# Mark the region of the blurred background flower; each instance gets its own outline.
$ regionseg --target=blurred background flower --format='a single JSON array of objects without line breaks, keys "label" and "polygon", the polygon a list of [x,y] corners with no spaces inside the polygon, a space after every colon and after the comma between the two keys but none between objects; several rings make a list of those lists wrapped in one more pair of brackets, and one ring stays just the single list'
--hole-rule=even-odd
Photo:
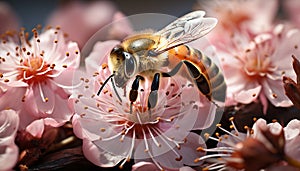
[{"label": "blurred background flower", "polygon": [[2,2],[1,0],[0,5],[0,34],[2,34],[6,32],[8,30],[18,30],[20,25],[19,24],[19,19],[13,8],[8,4],[10,3]]}]

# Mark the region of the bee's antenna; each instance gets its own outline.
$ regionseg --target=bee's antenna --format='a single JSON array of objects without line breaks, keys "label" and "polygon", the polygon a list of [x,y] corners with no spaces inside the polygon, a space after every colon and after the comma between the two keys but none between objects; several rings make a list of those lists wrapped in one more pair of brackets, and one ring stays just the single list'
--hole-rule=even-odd
[{"label": "bee's antenna", "polygon": [[97,93],[98,97],[99,96],[104,87],[107,83],[114,75],[114,73],[108,77],[104,82]]},{"label": "bee's antenna", "polygon": [[116,89],[116,87],[112,78],[111,76],[111,80],[113,88],[120,102],[122,103],[122,100],[118,93]]},{"label": "bee's antenna", "polygon": [[97,93],[98,97],[99,96],[104,87],[107,83],[110,79],[111,80],[113,88],[120,102],[122,102],[122,100],[117,91],[113,80],[112,77],[114,77],[114,73],[108,77],[104,82]]}]

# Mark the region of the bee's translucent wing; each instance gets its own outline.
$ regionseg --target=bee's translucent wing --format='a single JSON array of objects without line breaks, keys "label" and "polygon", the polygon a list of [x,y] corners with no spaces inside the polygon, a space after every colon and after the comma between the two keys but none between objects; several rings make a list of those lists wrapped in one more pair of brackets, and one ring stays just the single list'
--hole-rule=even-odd
[{"label": "bee's translucent wing", "polygon": [[177,46],[190,42],[199,38],[205,35],[209,32],[215,27],[217,23],[217,19],[215,18],[206,18],[204,17],[205,13],[204,11],[196,11],[189,13],[179,18],[161,30],[155,33],[155,34],[160,35],[167,40],[162,40],[162,41],[158,46],[155,51],[159,53]]}]

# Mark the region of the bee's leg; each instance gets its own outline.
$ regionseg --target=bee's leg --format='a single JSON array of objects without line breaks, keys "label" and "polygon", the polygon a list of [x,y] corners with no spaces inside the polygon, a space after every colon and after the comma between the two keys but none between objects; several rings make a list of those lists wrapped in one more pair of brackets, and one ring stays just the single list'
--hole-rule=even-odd
[{"label": "bee's leg", "polygon": [[160,73],[156,73],[154,76],[151,86],[151,91],[148,98],[148,109],[151,115],[151,108],[153,108],[157,105],[158,97],[157,91],[159,88],[160,77]]},{"label": "bee's leg", "polygon": [[132,114],[132,108],[133,102],[135,102],[137,98],[138,95],[139,81],[145,79],[142,76],[138,75],[137,75],[135,80],[133,82],[132,87],[129,93],[129,99],[131,103],[130,104],[130,114]]},{"label": "bee's leg", "polygon": [[182,64],[185,64],[186,67],[189,72],[189,74],[197,86],[197,87],[202,94],[205,95],[211,102],[211,96],[210,85],[208,80],[202,72],[192,63],[186,60],[184,60],[180,62],[169,72],[167,73],[162,73],[162,76],[165,77],[171,77],[175,75],[179,71],[182,66]]}]

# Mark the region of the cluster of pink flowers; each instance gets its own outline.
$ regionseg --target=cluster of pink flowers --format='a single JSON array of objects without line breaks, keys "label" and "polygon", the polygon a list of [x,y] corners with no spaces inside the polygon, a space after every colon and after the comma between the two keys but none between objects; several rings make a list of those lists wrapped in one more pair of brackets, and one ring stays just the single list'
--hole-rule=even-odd
[{"label": "cluster of pink flowers", "polygon": [[[216,154],[212,154],[196,159],[198,161],[206,160],[212,164],[207,164],[205,168],[207,170],[215,170],[219,169],[234,170],[242,169],[251,170],[258,170],[265,168],[268,170],[275,170],[279,168],[282,170],[294,170],[299,167],[300,155],[299,139],[300,133],[300,126],[299,128],[300,121],[296,119],[291,120],[284,129],[278,122],[268,123],[263,119],[258,119],[253,126],[253,128],[246,127],[247,131],[247,134],[237,131],[234,122],[234,118],[229,118],[233,125],[234,130],[230,132],[221,127],[221,125],[217,125],[219,129],[228,133],[218,138],[211,137],[207,135],[209,139],[215,140],[219,143],[216,148],[206,149],[199,147],[198,150],[208,152],[217,152]],[[219,157],[221,157],[217,160],[214,160]]]},{"label": "cluster of pink flowers", "polygon": [[[292,67],[292,55],[298,56],[300,55],[298,38],[300,35],[299,29],[287,24],[276,24],[281,21],[274,22],[278,4],[277,0],[265,1],[256,0],[252,1],[246,1],[234,0],[232,4],[226,1],[217,3],[212,2],[206,4],[211,16],[215,16],[221,23],[216,30],[209,34],[209,38],[215,46],[223,67],[226,81],[228,87],[227,96],[227,105],[234,105],[238,103],[248,104],[256,100],[260,100],[264,107],[264,113],[266,113],[269,100],[275,107],[290,107],[292,103],[285,94],[282,81],[284,75],[295,79],[295,74]],[[239,10],[238,6],[247,6],[247,9]],[[231,23],[236,20],[235,25]]]},{"label": "cluster of pink flowers", "polygon": [[[206,11],[208,16],[218,18],[218,26],[205,37],[211,43],[203,45],[193,41],[191,46],[197,48],[207,55],[213,55],[212,60],[218,64],[223,73],[227,87],[225,105],[214,102],[202,95],[190,79],[185,79],[180,74],[160,79],[156,107],[148,108],[152,80],[146,77],[140,82],[134,104],[129,97],[136,77],[130,78],[122,88],[116,86],[109,79],[112,74],[108,59],[111,51],[125,37],[134,32],[129,22],[111,1],[96,1],[90,2],[72,1],[64,4],[54,11],[46,22],[53,27],[38,26],[30,31],[19,27],[18,18],[7,4],[0,3],[1,38],[0,47],[0,170],[26,170],[30,168],[64,168],[47,161],[56,159],[67,160],[73,165],[78,161],[71,158],[78,154],[98,168],[132,169],[136,171],[151,170],[185,171],[200,170],[274,170],[278,169],[295,170],[300,168],[300,115],[299,104],[300,80],[299,69],[300,49],[299,0],[289,0],[282,2],[282,9],[279,13],[289,19],[278,18],[279,0],[217,0],[207,1],[201,0],[193,7]],[[204,134],[220,116],[224,110],[224,116],[216,128],[222,131],[214,134]],[[253,119],[255,114],[249,114],[249,110],[253,104],[258,105],[263,118]],[[242,123],[227,116],[236,114],[238,118],[248,114],[249,123]],[[272,116],[272,111],[281,111],[283,120]],[[225,130],[223,123],[231,125],[232,131]],[[91,43],[98,39],[88,54]],[[104,84],[101,94],[97,95],[100,87]],[[89,41],[96,32],[99,36]],[[213,142],[207,140],[217,140],[218,146]],[[292,95],[293,90],[299,94]],[[243,126],[245,130],[237,130]]]}]

